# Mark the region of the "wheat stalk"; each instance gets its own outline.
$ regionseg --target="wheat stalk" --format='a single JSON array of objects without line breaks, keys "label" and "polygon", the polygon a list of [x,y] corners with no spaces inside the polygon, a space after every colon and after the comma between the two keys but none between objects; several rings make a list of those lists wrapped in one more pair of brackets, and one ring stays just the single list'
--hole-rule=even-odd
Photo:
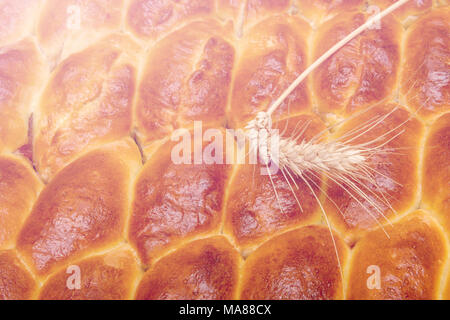
[{"label": "wheat stalk", "polygon": [[[296,175],[300,175],[306,170],[316,169],[330,173],[355,174],[362,168],[367,160],[367,150],[349,145],[345,145],[341,143],[316,144],[303,141],[299,144],[292,140],[280,138],[278,154],[280,161],[277,163],[281,169],[288,170]],[[267,112],[260,112],[246,127],[246,135],[250,143],[250,150],[257,153],[263,164],[267,165],[270,160],[275,157],[271,153],[272,148],[268,148],[268,137],[273,136],[271,115],[281,104],[309,74],[341,48],[376,22],[411,0],[400,0],[371,18],[365,23],[356,29],[336,44],[321,56],[300,75],[280,96],[271,106]]]}]

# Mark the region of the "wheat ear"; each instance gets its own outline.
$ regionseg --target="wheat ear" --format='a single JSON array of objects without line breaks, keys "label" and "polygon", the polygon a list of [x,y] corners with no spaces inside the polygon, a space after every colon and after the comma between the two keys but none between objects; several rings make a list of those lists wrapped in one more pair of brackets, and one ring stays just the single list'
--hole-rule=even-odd
[{"label": "wheat ear", "polygon": [[[281,169],[287,170],[299,176],[306,169],[321,169],[321,171],[332,172],[336,171],[344,174],[355,173],[363,166],[367,159],[367,150],[352,146],[338,143],[320,144],[316,144],[303,142],[298,145],[294,141],[283,139],[279,139],[279,161],[277,163]],[[267,112],[260,112],[254,120],[250,121],[246,128],[246,134],[250,144],[250,148],[251,152],[256,152],[263,164],[267,165],[272,160],[271,152],[273,149],[268,146],[269,137],[273,135],[271,115],[305,78],[321,64],[335,53],[341,48],[376,22],[411,0],[399,0],[386,9],[371,18],[340,41],[327,51],[304,71],[280,96],[271,106]]]}]

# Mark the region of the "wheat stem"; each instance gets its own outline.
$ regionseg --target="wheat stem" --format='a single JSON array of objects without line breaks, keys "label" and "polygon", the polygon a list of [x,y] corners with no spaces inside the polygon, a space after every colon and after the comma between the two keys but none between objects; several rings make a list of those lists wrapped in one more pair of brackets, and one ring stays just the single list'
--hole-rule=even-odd
[{"label": "wheat stem", "polygon": [[376,22],[380,20],[398,8],[406,3],[411,0],[399,0],[393,4],[389,7],[369,19],[363,24],[341,40],[332,47],[320,57],[312,64],[289,86],[271,106],[267,111],[268,115],[272,115],[273,113],[281,104],[297,87],[306,77],[325,61],[334,54],[340,49],[360,34],[370,27]]}]

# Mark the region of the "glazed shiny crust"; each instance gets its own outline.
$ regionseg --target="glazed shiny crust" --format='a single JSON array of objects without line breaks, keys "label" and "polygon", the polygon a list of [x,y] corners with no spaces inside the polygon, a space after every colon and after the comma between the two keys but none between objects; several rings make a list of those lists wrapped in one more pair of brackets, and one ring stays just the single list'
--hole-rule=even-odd
[{"label": "glazed shiny crust", "polygon": [[[408,299],[450,299],[449,239],[450,235],[450,6],[447,0],[413,0],[350,42],[317,68],[273,113],[273,125],[286,137],[297,136],[308,141],[322,133],[320,142],[339,140],[375,118],[387,115],[374,129],[350,141],[358,146],[398,128],[403,132],[381,147],[395,152],[382,152],[370,160],[377,186],[361,181],[359,187],[368,191],[369,199],[353,195],[331,178],[316,173],[288,180],[280,172],[271,177],[259,174],[260,165],[226,163],[226,156],[237,151],[225,145],[222,163],[175,164],[172,158],[177,143],[170,136],[180,128],[194,137],[194,121],[202,121],[203,130],[216,129],[226,137],[226,129],[242,129],[258,112],[263,111],[319,56],[376,12],[393,4],[392,0],[0,0],[0,299]],[[208,152],[208,142],[195,137],[190,152]],[[80,271],[80,288],[70,288],[68,280],[74,267]],[[380,270],[378,284],[373,282],[376,268]]]}]

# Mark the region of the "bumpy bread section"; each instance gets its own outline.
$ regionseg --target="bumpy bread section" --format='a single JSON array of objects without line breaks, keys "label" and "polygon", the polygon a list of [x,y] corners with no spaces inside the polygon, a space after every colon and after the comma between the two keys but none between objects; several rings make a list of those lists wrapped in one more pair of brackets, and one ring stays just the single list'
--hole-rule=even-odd
[{"label": "bumpy bread section", "polygon": [[[234,76],[233,89],[231,97],[231,103],[228,110],[229,126],[236,128],[245,126],[260,111],[266,111],[271,103],[305,70],[309,63],[308,49],[307,44],[311,30],[310,26],[303,19],[285,14],[272,16],[260,22],[249,30],[240,41],[240,51]],[[281,105],[273,115],[274,119],[278,119],[283,116],[295,115],[311,109],[308,81],[301,83],[294,91]]]},{"label": "bumpy bread section", "polygon": [[331,235],[325,226],[307,226],[276,237],[265,243],[247,258],[241,276],[240,299],[247,300],[320,300],[343,299],[343,279],[341,271],[346,262],[349,251],[345,244],[336,234]]},{"label": "bumpy bread section", "polygon": [[[73,264],[73,268],[66,268],[52,275],[45,283],[41,289],[39,295],[39,300],[127,300],[132,298],[134,292],[136,279],[139,273],[136,257],[133,252],[125,247],[120,247],[105,254],[93,256],[77,262]],[[80,277],[78,284],[75,277]],[[73,281],[71,278],[71,272],[73,276]]]},{"label": "bumpy bread section", "polygon": [[408,28],[405,43],[405,50],[401,82],[401,98],[403,102],[425,119],[431,119],[450,109],[450,82],[448,58],[450,54],[450,49],[448,45],[450,41],[450,22],[448,18],[450,14],[450,7],[436,9],[423,16],[411,26]]},{"label": "bumpy bread section", "polygon": [[235,248],[221,235],[192,242],[184,246],[175,252],[164,257],[153,265],[145,274],[137,290],[136,299],[141,300],[231,300],[236,299],[241,261],[241,257]]},{"label": "bumpy bread section", "polygon": [[[202,142],[200,137],[189,143],[184,151],[178,148],[185,146],[183,141],[177,142],[170,141],[160,147],[147,162],[136,182],[129,231],[129,240],[137,250],[144,264],[148,265],[168,250],[178,246],[189,240],[199,236],[218,233],[221,225],[224,208],[224,196],[230,168],[226,163],[226,152],[222,150],[216,150],[211,153],[220,157],[220,163],[204,163],[209,159],[205,156],[213,150],[208,149],[208,143]],[[192,132],[185,130],[185,134],[190,139]],[[217,132],[224,135],[224,130]]]},{"label": "bumpy bread section", "polygon": [[441,278],[445,275],[443,271],[448,255],[448,244],[444,233],[435,220],[422,211],[417,211],[407,216],[392,226],[385,227],[388,235],[380,229],[367,234],[354,248],[350,270],[347,299],[396,299],[427,300],[440,298]]},{"label": "bumpy bread section", "polygon": [[156,140],[165,138],[178,128],[192,127],[193,121],[203,121],[203,125],[225,126],[225,114],[231,82],[231,76],[234,64],[235,50],[229,39],[233,31],[213,20],[194,22],[171,34],[156,44],[148,55],[139,88],[136,106],[136,124],[138,137],[144,147]]},{"label": "bumpy bread section", "polygon": [[20,233],[17,243],[17,248],[33,271],[41,277],[48,275],[57,269],[83,257],[87,254],[113,246],[124,239],[125,226],[129,215],[129,196],[132,183],[141,165],[141,158],[138,148],[131,139],[127,138],[91,152],[67,166],[47,185],[38,198],[30,215],[27,219]]},{"label": "bumpy bread section", "polygon": [[132,108],[136,83],[137,70],[136,65],[138,57],[139,47],[127,36],[120,34],[112,34],[86,49],[72,55],[65,60],[54,70],[42,96],[34,117],[34,160],[40,176],[47,182],[61,169],[80,155],[91,149],[130,135],[132,123]]},{"label": "bumpy bread section", "polygon": [[[370,106],[393,96],[397,85],[400,66],[400,43],[402,35],[402,28],[399,22],[392,16],[386,16],[379,25],[367,30],[343,47],[329,59],[319,66],[312,76],[313,90],[319,112],[324,113],[332,112],[345,117],[349,116],[354,112],[362,110]],[[315,35],[313,54],[314,59],[318,58],[341,39],[361,25],[366,22],[368,14],[356,11],[343,12],[322,24]]]}]

